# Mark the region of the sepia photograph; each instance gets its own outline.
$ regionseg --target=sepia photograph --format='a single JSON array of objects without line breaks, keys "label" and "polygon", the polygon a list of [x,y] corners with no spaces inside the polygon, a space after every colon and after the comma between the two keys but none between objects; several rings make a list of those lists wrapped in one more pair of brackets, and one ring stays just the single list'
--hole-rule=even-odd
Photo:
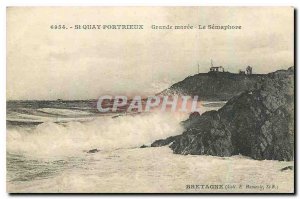
[{"label": "sepia photograph", "polygon": [[45,6],[7,6],[6,12],[6,193],[181,193],[188,194],[211,193],[295,193],[295,117],[295,8],[291,6],[268,7],[240,6],[190,6],[182,7],[174,6],[110,7],[100,6],[73,7]]}]

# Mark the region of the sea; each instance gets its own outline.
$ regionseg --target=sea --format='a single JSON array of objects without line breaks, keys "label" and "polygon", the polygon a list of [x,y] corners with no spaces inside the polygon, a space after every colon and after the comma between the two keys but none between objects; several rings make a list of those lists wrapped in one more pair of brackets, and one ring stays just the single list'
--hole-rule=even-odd
[{"label": "sea", "polygon": [[[155,140],[181,134],[184,130],[180,123],[188,118],[189,113],[156,112],[144,113],[127,113],[125,109],[114,112],[101,113],[96,109],[96,100],[84,100],[66,101],[62,100],[40,101],[7,101],[6,134],[6,158],[7,172],[6,176],[7,192],[14,193],[194,193],[217,192],[293,192],[294,186],[294,174],[292,170],[281,171],[282,167],[291,166],[295,162],[285,162],[265,160],[261,161],[254,160],[244,156],[223,157],[173,154],[172,150],[167,146],[154,148],[149,147],[141,148],[141,146],[148,146]],[[204,112],[221,108],[226,102],[202,102],[201,111]]]}]

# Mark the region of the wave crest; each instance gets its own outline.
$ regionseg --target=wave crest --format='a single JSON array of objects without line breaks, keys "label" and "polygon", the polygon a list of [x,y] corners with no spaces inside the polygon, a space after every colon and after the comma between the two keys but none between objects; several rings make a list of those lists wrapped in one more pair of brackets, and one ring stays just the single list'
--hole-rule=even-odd
[{"label": "wave crest", "polygon": [[96,148],[102,150],[112,150],[120,148],[127,148],[138,147],[144,144],[149,144],[158,139],[164,138],[182,133],[183,130],[179,123],[187,116],[168,113],[153,113],[151,114],[143,114],[131,116],[131,115],[116,118],[106,117],[96,118],[95,120],[88,122],[71,122],[60,124],[49,122],[41,124],[36,127],[32,130],[27,130],[23,128],[8,129],[7,140],[7,151],[11,153],[17,153],[35,156],[66,156],[82,154],[84,151]]}]

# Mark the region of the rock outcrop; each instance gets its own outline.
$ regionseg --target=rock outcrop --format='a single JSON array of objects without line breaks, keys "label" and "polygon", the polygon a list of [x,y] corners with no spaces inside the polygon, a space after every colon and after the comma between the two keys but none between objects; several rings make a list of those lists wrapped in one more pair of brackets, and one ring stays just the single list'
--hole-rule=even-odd
[{"label": "rock outcrop", "polygon": [[292,166],[289,166],[285,167],[279,170],[282,171],[294,170],[294,167]]},{"label": "rock outcrop", "polygon": [[256,89],[251,89],[244,92],[238,96],[230,99],[222,108],[217,111],[210,111],[200,115],[194,115],[184,122],[185,130],[182,135],[166,139],[166,143],[162,140],[152,145],[159,146],[172,143],[169,147],[177,154],[183,154],[225,156],[230,156],[240,154],[259,160],[267,159],[272,160],[283,160],[288,161],[293,160],[294,152],[294,68],[270,73],[267,78],[255,85]]},{"label": "rock outcrop", "polygon": [[190,76],[179,82],[174,84],[169,88],[158,94],[161,95],[184,94],[193,96],[196,95],[202,100],[227,100],[242,93],[242,92],[246,90],[253,89],[257,83],[258,83],[262,80],[268,76],[265,74],[261,74],[245,75],[237,74],[226,72],[211,72],[207,73],[200,73],[193,76]]},{"label": "rock outcrop", "polygon": [[167,145],[171,143],[177,138],[180,136],[172,136],[170,137],[166,138],[168,139],[163,139],[157,140],[151,144],[151,147],[156,147],[163,146]]},{"label": "rock outcrop", "polygon": [[96,149],[92,149],[86,152],[89,153],[96,153],[100,151],[101,150]]}]

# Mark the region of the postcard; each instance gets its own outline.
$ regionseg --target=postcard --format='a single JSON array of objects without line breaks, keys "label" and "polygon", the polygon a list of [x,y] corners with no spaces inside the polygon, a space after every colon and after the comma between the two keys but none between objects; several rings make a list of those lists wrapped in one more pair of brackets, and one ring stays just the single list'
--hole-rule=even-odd
[{"label": "postcard", "polygon": [[12,193],[224,193],[294,193],[295,103],[294,32],[294,7],[7,7],[7,53],[6,124],[7,192]]}]

